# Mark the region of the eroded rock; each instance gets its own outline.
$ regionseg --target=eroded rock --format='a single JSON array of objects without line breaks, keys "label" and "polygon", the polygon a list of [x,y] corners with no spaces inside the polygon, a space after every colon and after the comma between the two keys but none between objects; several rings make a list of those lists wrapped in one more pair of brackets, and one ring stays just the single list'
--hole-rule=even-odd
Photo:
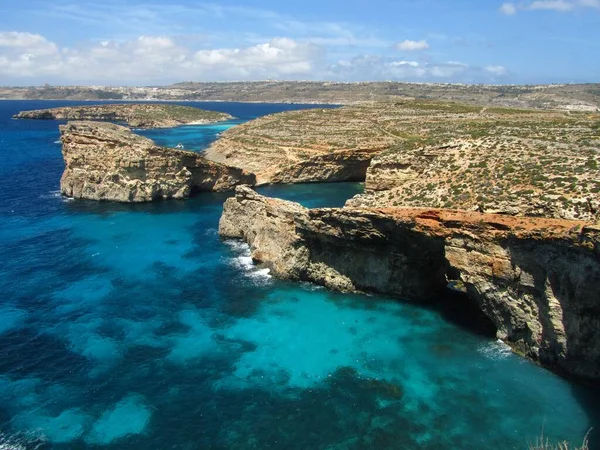
[{"label": "eroded rock", "polygon": [[406,208],[343,208],[308,210],[295,203],[260,196],[247,187],[237,187],[236,196],[225,203],[219,231],[222,237],[242,238],[251,245],[253,259],[271,268],[276,276],[298,280],[307,280],[341,291],[372,291],[423,301],[436,296],[452,281],[464,287],[467,294],[496,326],[498,336],[526,355],[560,371],[596,380],[600,379],[600,228],[587,222],[554,219],[515,217],[449,210]]},{"label": "eroded rock", "polygon": [[66,166],[61,179],[61,192],[66,196],[80,199],[107,200],[126,202],[144,202],[159,199],[188,197],[193,191],[221,191],[230,190],[239,184],[254,184],[256,177],[237,168],[233,168],[206,160],[200,154],[157,146],[152,140],[135,134],[125,127],[109,123],[83,121],[70,123],[60,126],[63,156]]}]

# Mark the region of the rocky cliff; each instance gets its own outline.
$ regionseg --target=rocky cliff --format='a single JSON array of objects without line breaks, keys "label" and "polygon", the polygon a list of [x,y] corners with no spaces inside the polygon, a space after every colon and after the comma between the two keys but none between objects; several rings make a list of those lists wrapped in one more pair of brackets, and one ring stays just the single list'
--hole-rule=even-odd
[{"label": "rocky cliff", "polygon": [[258,184],[353,181],[364,180],[367,168],[372,158],[388,148],[394,141],[393,137],[373,126],[371,119],[372,107],[355,106],[335,109],[317,109],[287,112],[266,116],[235,127],[228,130],[205,153],[208,159],[241,168],[256,173]]},{"label": "rocky cliff", "polygon": [[143,202],[159,199],[188,197],[193,191],[220,191],[229,190],[238,184],[254,184],[255,177],[239,169],[208,161],[197,153],[168,148],[159,147],[151,140],[133,133],[128,128],[109,123],[83,121],[69,123],[60,127],[63,155],[66,167],[61,179],[61,190],[64,195],[75,198],[127,202]]},{"label": "rocky cliff", "polygon": [[260,196],[247,187],[237,187],[235,197],[226,201],[219,229],[222,237],[243,239],[251,245],[254,260],[269,267],[276,276],[319,283],[330,288],[345,291],[373,291],[415,300],[428,300],[447,288],[449,282],[461,289],[495,324],[498,336],[526,355],[562,372],[595,380],[600,380],[600,227],[587,222],[537,218],[525,218],[445,210],[407,208],[365,209],[352,208],[308,210],[295,203]]},{"label": "rocky cliff", "polygon": [[353,199],[348,206],[402,206],[462,209],[493,213],[584,220],[600,220],[600,146],[600,114],[557,111],[539,111],[510,108],[480,107],[456,103],[405,99],[395,102],[375,102],[332,109],[318,109],[288,112],[267,116],[227,130],[206,152],[206,158],[254,172],[259,183],[290,183],[365,180],[365,194]]},{"label": "rocky cliff", "polygon": [[194,107],[169,104],[127,103],[129,104],[115,104],[93,105],[61,107],[37,110],[23,111],[12,117],[16,119],[61,120],[84,120],[121,122],[135,128],[168,128],[188,124],[205,124],[229,120],[234,118],[229,114],[199,109]]},{"label": "rocky cliff", "polygon": [[[366,172],[365,193],[349,201],[348,206],[356,207],[367,206],[402,206],[464,209],[490,213],[598,221],[600,217],[600,181],[598,165],[600,161],[599,147],[594,147],[587,140],[583,146],[575,143],[562,144],[529,137],[516,137],[498,128],[493,135],[482,138],[453,138],[437,143],[424,143],[417,145],[400,145],[373,158]],[[556,132],[547,125],[551,137]],[[519,131],[523,133],[527,125],[523,124]]]}]

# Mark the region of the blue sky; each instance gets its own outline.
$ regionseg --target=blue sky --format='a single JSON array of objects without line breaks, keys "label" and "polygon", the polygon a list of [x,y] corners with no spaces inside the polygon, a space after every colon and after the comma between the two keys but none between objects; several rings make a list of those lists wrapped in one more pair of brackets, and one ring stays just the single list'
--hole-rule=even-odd
[{"label": "blue sky", "polygon": [[390,80],[421,82],[506,83],[600,82],[600,0],[518,0],[512,1],[480,0],[375,0],[227,1],[215,3],[186,0],[161,1],[151,0],[115,1],[34,0],[16,1],[0,0],[0,85],[59,84],[106,84],[138,85],[165,84],[184,80],[209,81],[281,79],[353,81]]}]

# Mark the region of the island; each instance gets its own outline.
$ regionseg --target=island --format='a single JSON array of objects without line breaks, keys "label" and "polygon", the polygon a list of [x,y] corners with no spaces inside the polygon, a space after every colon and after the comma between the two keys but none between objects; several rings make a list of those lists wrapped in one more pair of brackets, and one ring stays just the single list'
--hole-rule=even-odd
[{"label": "island", "polygon": [[296,203],[260,196],[248,186],[236,186],[236,196],[226,201],[218,232],[225,239],[240,239],[250,244],[252,260],[280,278],[313,282],[335,290],[380,293],[411,301],[428,302],[449,289],[486,316],[498,336],[517,352],[561,374],[600,382],[600,168],[600,114],[594,112],[492,107],[423,99],[408,99],[392,102],[370,102],[329,110],[320,109],[271,115],[229,130],[207,152],[208,158],[254,172],[258,183],[322,182],[365,179],[365,191],[346,202],[345,207],[309,210]]},{"label": "island", "polygon": [[184,106],[166,103],[157,104],[134,103],[130,104],[115,104],[71,106],[37,110],[22,111],[12,117],[16,119],[61,120],[85,120],[119,122],[134,128],[169,128],[183,125],[216,123],[233,119],[231,115],[219,112],[205,110],[189,106]]},{"label": "island", "polygon": [[255,184],[255,176],[239,169],[206,160],[201,154],[195,152],[157,146],[152,140],[136,134],[126,127],[111,123],[87,121],[76,121],[60,126],[63,156],[65,163],[65,169],[60,182],[62,193],[66,196],[79,199],[104,200],[123,202],[144,202],[171,198],[178,199],[188,197],[196,191],[219,191],[230,190],[239,184]]},{"label": "island", "polygon": [[205,82],[183,82],[165,86],[56,86],[50,85],[22,87],[0,87],[0,99],[105,100],[149,101],[208,101],[298,103],[335,104],[349,104],[368,101],[393,101],[413,98],[442,100],[486,106],[513,107],[524,107],[544,109],[560,109],[578,111],[598,111],[600,107],[600,83],[574,84],[524,85],[471,85],[459,83],[430,83],[387,81],[338,82],[328,81],[270,81]]}]

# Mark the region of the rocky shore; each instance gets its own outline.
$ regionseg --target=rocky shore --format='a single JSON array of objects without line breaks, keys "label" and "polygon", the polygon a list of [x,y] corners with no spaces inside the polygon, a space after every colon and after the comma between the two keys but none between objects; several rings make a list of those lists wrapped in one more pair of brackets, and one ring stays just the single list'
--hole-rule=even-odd
[{"label": "rocky shore", "polygon": [[448,210],[411,208],[348,208],[308,210],[295,203],[261,196],[246,186],[236,188],[236,196],[226,201],[219,228],[221,237],[243,239],[251,245],[253,260],[270,268],[277,277],[314,282],[340,291],[371,291],[413,300],[427,301],[446,289],[449,283],[461,290],[495,325],[498,336],[518,351],[560,372],[596,381],[600,380],[600,227],[588,222],[541,218],[519,218],[500,215]]},{"label": "rocky shore", "polygon": [[66,196],[80,199],[105,200],[124,202],[142,202],[172,198],[186,198],[195,191],[219,191],[230,190],[238,184],[255,184],[255,177],[239,169],[206,160],[198,153],[157,146],[152,140],[135,134],[125,127],[110,123],[83,121],[70,123],[60,126],[63,155],[66,167],[61,179],[61,191]]},{"label": "rocky shore", "polygon": [[104,105],[74,106],[18,112],[13,118],[18,119],[55,120],[83,120],[120,122],[134,128],[169,128],[189,124],[206,124],[230,120],[232,116],[225,113],[204,110],[192,107],[169,104],[108,104]]}]

